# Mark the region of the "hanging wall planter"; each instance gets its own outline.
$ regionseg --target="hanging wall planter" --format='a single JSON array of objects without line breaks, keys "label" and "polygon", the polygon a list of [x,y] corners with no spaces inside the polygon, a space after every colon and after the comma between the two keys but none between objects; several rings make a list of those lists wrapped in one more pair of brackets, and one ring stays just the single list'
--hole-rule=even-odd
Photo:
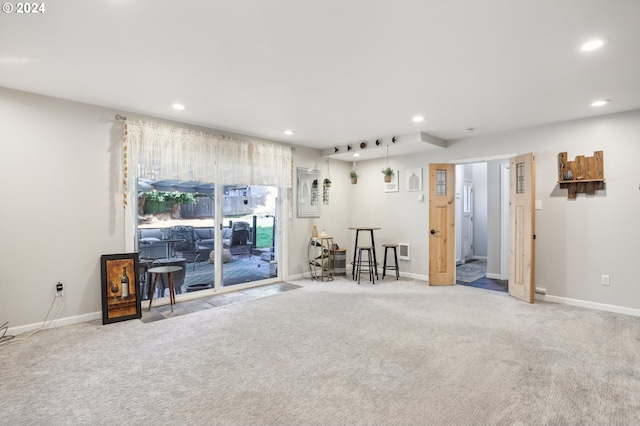
[{"label": "hanging wall planter", "polygon": [[324,205],[328,205],[329,203],[329,189],[331,185],[331,181],[329,179],[325,178],[323,182],[323,192],[322,196]]},{"label": "hanging wall planter", "polygon": [[349,173],[351,179],[351,183],[353,184],[357,184],[358,179],[358,175],[356,171],[357,170],[351,170]]},{"label": "hanging wall planter", "polygon": [[329,163],[329,159],[327,158],[325,162],[326,163],[327,171],[327,176],[323,181],[323,204],[328,206],[329,202],[329,188],[331,187],[330,170]]},{"label": "hanging wall planter", "polygon": [[385,183],[389,183],[391,182],[394,175],[394,170],[390,168],[389,163],[388,145],[387,144],[386,151],[386,167],[380,171],[384,174],[384,181]]},{"label": "hanging wall planter", "polygon": [[356,156],[359,154],[354,153],[353,156],[353,164],[352,168],[349,172],[349,175],[351,179],[351,183],[353,184],[357,184],[358,175],[356,169]]},{"label": "hanging wall planter", "polygon": [[318,201],[318,180],[314,179],[312,183],[311,192],[310,204],[313,205],[317,205]]},{"label": "hanging wall planter", "polygon": [[394,170],[387,166],[386,168],[381,171],[384,175],[384,181],[387,183],[391,182],[392,179],[394,175]]}]

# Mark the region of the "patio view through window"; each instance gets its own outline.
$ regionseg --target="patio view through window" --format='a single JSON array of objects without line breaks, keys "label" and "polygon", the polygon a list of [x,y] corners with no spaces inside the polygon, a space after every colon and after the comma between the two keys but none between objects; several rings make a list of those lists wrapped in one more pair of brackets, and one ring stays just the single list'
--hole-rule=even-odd
[{"label": "patio view through window", "polygon": [[[152,284],[146,271],[152,267],[162,265],[182,266],[182,271],[174,273],[174,287],[176,294],[186,293],[265,280],[277,277],[276,240],[276,217],[277,187],[226,185],[220,197],[215,196],[215,184],[201,184],[194,182],[166,181],[151,181],[138,179],[138,248],[140,255],[140,271],[142,299],[147,301]],[[168,284],[159,276],[153,298],[169,296]],[[215,284],[215,267],[222,267],[222,283]],[[221,203],[223,218],[215,219],[216,202]],[[216,250],[222,250],[221,265],[216,265]],[[217,241],[214,228],[219,228],[223,224]]]}]

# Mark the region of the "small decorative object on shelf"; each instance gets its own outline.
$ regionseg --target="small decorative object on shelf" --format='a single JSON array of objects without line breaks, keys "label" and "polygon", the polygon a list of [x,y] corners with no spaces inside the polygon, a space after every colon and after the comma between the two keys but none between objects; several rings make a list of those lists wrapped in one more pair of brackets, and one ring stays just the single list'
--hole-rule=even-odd
[{"label": "small decorative object on shelf", "polygon": [[573,174],[571,170],[568,170],[565,176],[565,180],[573,180]]},{"label": "small decorative object on shelf", "polygon": [[568,161],[566,152],[562,152],[558,154],[558,182],[561,189],[568,189],[568,199],[575,199],[578,193],[583,193],[587,195],[594,195],[596,190],[605,190],[605,185],[604,172],[603,151],[595,151],[593,157],[577,156],[574,161]]}]

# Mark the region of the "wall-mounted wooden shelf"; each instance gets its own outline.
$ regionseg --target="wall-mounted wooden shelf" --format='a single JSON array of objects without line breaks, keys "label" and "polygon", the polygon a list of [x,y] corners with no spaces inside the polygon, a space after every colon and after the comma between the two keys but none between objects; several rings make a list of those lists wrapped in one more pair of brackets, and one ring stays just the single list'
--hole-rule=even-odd
[{"label": "wall-mounted wooden shelf", "polygon": [[596,190],[601,190],[605,189],[603,151],[596,151],[592,157],[577,156],[574,161],[567,161],[567,152],[562,152],[558,154],[558,181],[560,188],[568,189],[568,199],[575,199],[578,193],[584,193],[588,195],[594,195]]}]

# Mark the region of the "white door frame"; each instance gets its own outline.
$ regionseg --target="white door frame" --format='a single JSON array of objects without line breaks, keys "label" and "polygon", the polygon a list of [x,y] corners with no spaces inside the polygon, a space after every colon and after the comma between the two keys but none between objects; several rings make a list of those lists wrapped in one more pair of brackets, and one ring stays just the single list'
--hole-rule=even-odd
[{"label": "white door frame", "polygon": [[501,190],[501,218],[500,259],[500,280],[508,280],[509,272],[509,163],[500,164]]}]

